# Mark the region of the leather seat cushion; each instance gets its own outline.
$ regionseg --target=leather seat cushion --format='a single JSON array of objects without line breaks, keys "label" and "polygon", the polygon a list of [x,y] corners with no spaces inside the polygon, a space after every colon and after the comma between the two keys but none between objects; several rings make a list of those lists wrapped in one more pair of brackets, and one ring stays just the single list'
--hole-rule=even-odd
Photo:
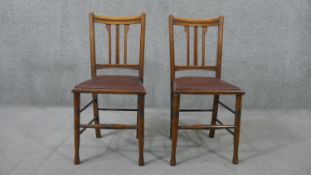
[{"label": "leather seat cushion", "polygon": [[175,90],[219,90],[240,90],[239,88],[233,85],[219,79],[211,77],[178,77],[180,78],[176,78],[174,82],[174,86]]},{"label": "leather seat cushion", "polygon": [[75,86],[76,88],[83,89],[96,89],[115,90],[130,90],[145,91],[142,83],[139,77],[131,76],[114,75],[110,76],[98,76],[96,77],[83,82]]}]

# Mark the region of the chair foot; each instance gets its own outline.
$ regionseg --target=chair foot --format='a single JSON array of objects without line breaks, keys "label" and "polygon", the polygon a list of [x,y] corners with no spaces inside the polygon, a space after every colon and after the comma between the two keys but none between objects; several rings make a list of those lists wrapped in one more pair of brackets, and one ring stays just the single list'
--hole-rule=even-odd
[{"label": "chair foot", "polygon": [[175,166],[176,164],[176,159],[172,158],[171,157],[170,164],[171,166]]},{"label": "chair foot", "polygon": [[143,157],[139,157],[139,166],[144,166],[144,158]]},{"label": "chair foot", "polygon": [[96,138],[98,139],[102,137],[100,133],[96,133]]},{"label": "chair foot", "polygon": [[214,138],[215,133],[210,131],[209,136],[209,138]]},{"label": "chair foot", "polygon": [[79,165],[80,163],[80,158],[78,156],[74,158],[74,163],[75,165]]},{"label": "chair foot", "polygon": [[236,165],[239,164],[239,160],[237,155],[234,155],[233,158],[232,163]]}]

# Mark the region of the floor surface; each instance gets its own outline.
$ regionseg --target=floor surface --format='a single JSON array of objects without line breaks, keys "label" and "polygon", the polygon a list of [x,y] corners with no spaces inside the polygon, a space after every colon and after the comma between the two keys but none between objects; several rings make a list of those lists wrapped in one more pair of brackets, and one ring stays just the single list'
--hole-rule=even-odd
[{"label": "floor surface", "polygon": [[[242,117],[241,138],[239,155],[241,164],[235,166],[231,163],[233,148],[233,136],[223,130],[216,131],[215,139],[208,138],[208,131],[200,131],[186,130],[180,131],[177,150],[177,164],[174,168],[169,165],[171,146],[169,137],[169,111],[161,109],[146,109],[145,116],[145,166],[139,167],[137,163],[138,155],[137,141],[134,130],[102,130],[103,137],[96,140],[94,130],[88,129],[81,137],[81,147],[80,151],[81,165],[73,165],[73,117],[71,108],[48,108],[0,106],[0,175],[7,175],[21,174],[25,175],[72,174],[90,174],[94,175],[101,174],[149,174],[176,174],[180,175],[187,174],[211,174],[268,175],[272,174],[289,175],[295,174],[300,175],[311,175],[311,169],[311,111],[305,110],[243,110]],[[108,123],[116,122],[135,123],[136,113],[130,112],[101,112],[101,121]],[[200,122],[210,123],[210,113],[184,113],[180,115],[180,123],[196,123]],[[219,118],[229,125],[233,120],[233,115],[221,108]],[[82,116],[83,122],[91,118],[91,111],[85,111]]]}]

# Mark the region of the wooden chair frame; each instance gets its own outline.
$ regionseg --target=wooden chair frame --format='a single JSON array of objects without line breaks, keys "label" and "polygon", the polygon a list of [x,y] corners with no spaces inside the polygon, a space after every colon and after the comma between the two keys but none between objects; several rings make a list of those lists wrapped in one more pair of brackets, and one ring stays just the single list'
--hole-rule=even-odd
[{"label": "wooden chair frame", "polygon": [[[136,92],[129,90],[115,90],[95,89],[87,89],[75,87],[72,91],[74,96],[74,142],[75,148],[74,161],[75,165],[80,163],[79,149],[80,145],[80,135],[88,128],[94,128],[95,130],[96,138],[100,138],[101,134],[100,129],[136,129],[136,137],[138,138],[139,158],[138,162],[140,166],[144,165],[144,158],[143,154],[144,146],[144,105],[145,91]],[[90,49],[91,73],[91,77],[93,78],[97,77],[97,69],[132,69],[137,70],[139,79],[143,82],[144,72],[144,57],[145,35],[145,30],[146,16],[144,12],[140,16],[120,17],[97,16],[90,12],[89,17],[89,27]],[[138,95],[137,109],[111,108],[98,108],[98,94],[110,94],[133,95]],[[95,23],[100,23],[106,25],[108,33],[109,64],[96,64],[95,39]],[[115,124],[100,124],[99,117],[99,110],[110,111],[133,111],[137,112],[137,125]],[[140,34],[139,64],[127,64],[127,33],[131,24],[141,24]],[[94,117],[88,124],[80,124],[80,115],[88,106],[93,105],[93,113]],[[112,59],[111,54],[112,50],[111,41],[111,26],[116,25],[116,60],[115,64],[112,64]],[[120,47],[120,25],[124,25],[124,57],[123,64],[121,64],[119,51]],[[80,108],[80,94],[82,93],[92,94],[92,101],[82,108]]]},{"label": "wooden chair frame", "polygon": [[[197,70],[210,71],[215,71],[215,79],[221,79],[222,48],[223,38],[224,16],[210,19],[200,20],[181,18],[177,18],[170,15],[169,18],[169,32],[170,54],[170,73],[171,95],[171,109],[170,136],[172,140],[172,147],[170,164],[172,166],[176,165],[176,152],[178,133],[178,129],[192,129],[196,130],[201,129],[205,129],[210,130],[209,137],[213,138],[215,133],[215,129],[225,129],[234,136],[234,145],[233,164],[238,164],[238,152],[240,133],[240,124],[242,101],[242,97],[245,91],[239,90],[212,90],[206,91],[190,90],[176,91],[174,88],[175,72],[178,71]],[[180,95],[213,95],[214,97],[212,109],[180,109]],[[187,59],[187,65],[175,65],[174,38],[174,26],[180,26],[185,28],[186,35]],[[208,27],[218,27],[217,48],[217,60],[215,66],[205,65],[205,38]],[[178,126],[179,119],[179,112],[212,112],[211,125],[205,125],[201,124]],[[218,105],[220,105],[227,109],[234,114],[235,118],[234,125],[227,125],[222,123],[217,117],[218,109]],[[235,95],[236,99],[235,110],[230,108],[219,100],[219,95]],[[190,48],[189,39],[189,27],[194,27],[194,58],[193,65],[191,65],[189,52]],[[198,60],[198,28],[202,28],[202,61],[201,66]]]}]

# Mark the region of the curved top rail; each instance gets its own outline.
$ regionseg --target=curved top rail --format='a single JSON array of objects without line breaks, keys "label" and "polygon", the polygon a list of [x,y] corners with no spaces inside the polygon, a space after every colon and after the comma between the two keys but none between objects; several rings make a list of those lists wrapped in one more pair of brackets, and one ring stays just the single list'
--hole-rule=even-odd
[{"label": "curved top rail", "polygon": [[222,16],[216,17],[218,18],[201,19],[182,18],[180,18],[171,16],[169,17],[173,18],[173,23],[174,25],[185,26],[217,26],[221,23],[223,22],[224,17]]},{"label": "curved top rail", "polygon": [[142,16],[145,16],[145,13],[143,13],[139,16],[123,16],[117,17],[105,16],[101,16],[95,15],[92,13],[89,14],[92,15],[95,23],[112,24],[137,24],[141,23]]}]

